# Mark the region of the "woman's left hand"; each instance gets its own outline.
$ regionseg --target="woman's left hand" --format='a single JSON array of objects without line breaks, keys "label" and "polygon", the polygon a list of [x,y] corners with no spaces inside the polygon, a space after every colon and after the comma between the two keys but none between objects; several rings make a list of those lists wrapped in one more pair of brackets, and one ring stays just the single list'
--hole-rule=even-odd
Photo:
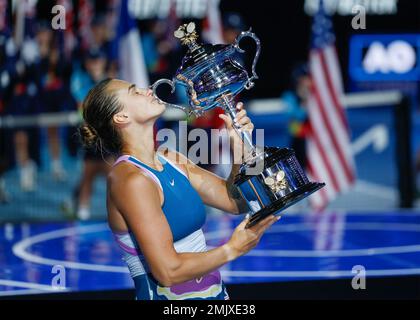
[{"label": "woman's left hand", "polygon": [[[219,117],[225,122],[229,135],[230,139],[230,143],[231,149],[234,155],[234,164],[241,164],[244,157],[250,150],[245,150],[243,141],[241,137],[237,133],[233,126],[231,117],[225,114],[220,114]],[[243,109],[243,103],[239,102],[236,106],[237,114],[235,119],[234,119],[236,127],[239,128],[239,132],[249,132],[251,135],[254,128],[254,126],[247,114],[246,110]]]}]

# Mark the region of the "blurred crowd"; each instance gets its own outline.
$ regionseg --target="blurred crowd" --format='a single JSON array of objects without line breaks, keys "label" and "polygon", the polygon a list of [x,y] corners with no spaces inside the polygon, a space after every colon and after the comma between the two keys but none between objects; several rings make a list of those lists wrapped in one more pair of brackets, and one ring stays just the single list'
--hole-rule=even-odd
[{"label": "blurred crowd", "polygon": [[[50,115],[70,111],[78,111],[80,115],[82,102],[89,91],[94,85],[104,79],[118,77],[118,57],[115,40],[118,16],[115,6],[116,1],[108,0],[95,7],[85,8],[74,8],[67,26],[72,32],[52,29],[50,16],[44,17],[36,6],[25,10],[23,39],[19,39],[16,30],[18,22],[17,12],[10,13],[11,21],[0,33],[0,117],[12,116],[18,118],[22,116],[34,116],[46,113]],[[0,127],[0,202],[12,201],[2,176],[8,169],[17,168],[21,192],[30,192],[37,189],[37,175],[40,167],[49,171],[52,179],[58,182],[66,182],[69,174],[63,164],[63,151],[75,159],[82,153],[83,163],[80,179],[73,189],[71,199],[64,208],[81,219],[88,219],[90,215],[90,200],[95,178],[106,173],[111,162],[107,160],[107,155],[100,154],[95,150],[82,150],[74,126],[51,125],[44,127],[37,127],[35,121],[33,126]],[[150,20],[139,22],[139,28],[141,32],[142,48],[151,84],[159,78],[171,78],[177,69],[182,58],[183,52],[178,41],[173,37],[173,32],[180,22],[175,18]],[[245,27],[243,19],[238,14],[230,13],[223,17],[224,26],[223,31],[224,42],[231,43]],[[218,115],[221,110],[213,110],[200,119],[188,122],[190,126],[208,129],[220,127],[222,123]],[[42,145],[46,146],[48,163],[42,163]],[[159,126],[172,126],[169,124],[160,122]],[[90,12],[90,18],[86,19],[86,12]],[[88,1],[78,1],[85,5]]]},{"label": "blurred crowd", "polygon": [[[112,47],[112,36],[115,32],[109,22],[109,14],[113,11],[93,12],[88,26],[84,27],[84,33],[89,32],[89,42],[84,41],[86,37],[74,37],[74,46],[66,47],[69,34],[65,31],[53,30],[50,20],[37,13],[38,8],[26,6],[24,10],[23,23],[19,26],[18,8],[11,16],[13,23],[8,24],[9,28],[2,30],[0,41],[0,71],[1,77],[0,116],[34,116],[42,113],[53,114],[81,109],[81,103],[91,87],[105,78],[117,76],[117,68],[116,57]],[[53,179],[60,182],[66,181],[67,173],[62,162],[63,149],[66,148],[71,156],[76,157],[80,148],[74,127],[61,128],[57,125],[51,125],[44,128],[36,127],[35,121],[32,126],[15,126],[11,128],[2,128],[1,166],[0,173],[15,166],[18,168],[20,189],[25,192],[34,191],[37,187],[37,177],[38,167],[42,165],[50,170]],[[98,167],[103,171],[103,160],[92,150],[87,152],[84,157],[83,174],[75,191],[77,207],[86,212],[91,191],[92,176],[99,172]],[[42,136],[46,137],[49,163],[41,163]],[[0,201],[4,202],[9,200],[5,184],[0,182]],[[19,39],[17,30],[23,27],[23,39]]]},{"label": "blurred crowd", "polygon": [[[54,115],[70,112],[77,112],[81,121],[82,102],[91,88],[103,79],[119,77],[118,41],[119,9],[120,0],[63,0],[23,1],[0,0],[0,16],[0,119],[12,118],[16,119],[43,114]],[[69,200],[64,202],[63,210],[75,217],[86,220],[90,217],[91,197],[95,180],[99,175],[106,175],[113,160],[95,150],[82,150],[75,126],[54,124],[40,127],[35,121],[31,125],[21,125],[18,121],[11,127],[0,126],[0,204],[14,200],[3,179],[4,174],[11,169],[17,169],[19,187],[22,193],[36,191],[39,187],[37,175],[42,167],[56,183],[67,183],[70,174],[64,161],[68,155],[75,160],[83,159],[76,185],[66,185],[69,190]],[[141,46],[150,84],[161,78],[172,78],[180,64],[185,51],[173,34],[176,28],[184,22],[171,13],[169,17],[137,21],[141,37]],[[300,62],[291,69],[290,89],[282,94],[281,99],[286,107],[284,115],[287,119],[290,144],[303,167],[306,163],[306,140],[309,130],[307,107],[311,83],[306,62]],[[195,21],[203,41],[233,43],[240,32],[249,28],[240,14],[225,11],[221,16],[222,30],[218,40],[206,38],[207,19]],[[224,111],[216,107],[199,118],[188,118],[188,130],[199,127],[208,131],[223,126],[223,121],[217,116]],[[53,30],[51,9],[56,3],[66,6],[66,30]],[[186,97],[176,90],[176,95],[161,93],[162,100],[187,105]],[[178,122],[159,120],[156,130],[163,127],[176,129]],[[209,160],[202,166],[223,176],[226,172],[217,172],[224,169],[214,167]],[[18,4],[23,2],[37,4],[26,8],[20,17]],[[416,172],[420,172],[420,152],[417,153]],[[2,4],[16,3],[14,10],[9,7],[4,11]]]}]

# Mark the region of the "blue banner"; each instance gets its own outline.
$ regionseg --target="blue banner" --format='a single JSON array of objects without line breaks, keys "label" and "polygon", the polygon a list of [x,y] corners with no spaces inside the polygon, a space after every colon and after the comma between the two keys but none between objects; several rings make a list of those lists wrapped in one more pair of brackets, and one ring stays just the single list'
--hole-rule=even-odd
[{"label": "blue banner", "polygon": [[356,81],[416,81],[420,81],[420,34],[391,34],[387,35],[383,34],[381,35],[353,35],[350,41],[349,74],[351,80]]}]

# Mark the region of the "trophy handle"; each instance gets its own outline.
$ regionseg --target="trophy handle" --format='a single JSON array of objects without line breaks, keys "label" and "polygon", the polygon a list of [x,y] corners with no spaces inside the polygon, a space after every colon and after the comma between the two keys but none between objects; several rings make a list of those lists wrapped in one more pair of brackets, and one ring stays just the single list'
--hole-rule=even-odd
[{"label": "trophy handle", "polygon": [[234,119],[235,119],[237,114],[236,109],[231,98],[225,95],[221,95],[220,102],[226,113],[228,113],[232,120],[233,128],[235,130],[239,137],[241,137],[247,150],[251,155],[255,155],[256,149],[252,141],[252,136],[250,132],[246,131],[241,131],[241,126],[234,123]]},{"label": "trophy handle", "polygon": [[166,102],[160,99],[158,96],[156,91],[158,86],[162,85],[163,84],[168,84],[171,88],[171,93],[174,93],[176,88],[175,87],[174,81],[167,79],[159,79],[153,84],[149,87],[153,92],[153,96],[161,103],[167,105],[165,106],[171,107],[182,110],[183,111],[189,116],[194,112],[188,107],[183,106]]},{"label": "trophy handle", "polygon": [[255,41],[256,45],[256,52],[253,60],[252,67],[252,77],[249,78],[245,86],[245,89],[249,90],[250,89],[254,86],[254,84],[253,80],[258,79],[258,75],[257,75],[255,70],[256,66],[260,53],[261,46],[260,44],[260,40],[252,31],[251,33],[251,28],[247,31],[245,31],[241,32],[235,40],[234,46],[237,51],[241,53],[242,53],[246,52],[242,49],[241,49],[239,44],[242,38],[246,37],[250,37],[251,38]]}]

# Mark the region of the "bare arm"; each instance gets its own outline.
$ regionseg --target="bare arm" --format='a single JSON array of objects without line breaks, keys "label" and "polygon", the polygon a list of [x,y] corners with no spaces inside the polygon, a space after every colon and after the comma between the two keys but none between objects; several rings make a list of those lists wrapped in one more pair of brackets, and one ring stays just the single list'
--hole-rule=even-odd
[{"label": "bare arm", "polygon": [[235,202],[237,209],[236,213],[245,213],[250,211],[249,207],[246,201],[242,196],[239,190],[234,183],[234,180],[236,176],[239,172],[240,165],[236,164],[234,164],[233,163],[231,172],[227,180],[226,181],[226,187],[230,199]]},{"label": "bare arm", "polygon": [[236,175],[240,167],[236,165],[232,165],[232,172],[227,180],[223,179],[215,174],[198,166],[181,154],[170,150],[167,155],[170,159],[178,164],[178,165],[183,164],[191,184],[198,193],[205,204],[216,208],[226,212],[238,214],[248,212],[249,210],[245,200],[243,199],[233,182]]},{"label": "bare arm", "polygon": [[230,240],[222,246],[202,253],[178,253],[174,250],[172,233],[167,221],[161,209],[159,195],[157,187],[149,178],[139,173],[132,173],[127,176],[110,178],[109,184],[111,200],[123,216],[127,224],[134,235],[150,267],[153,276],[164,286],[169,286],[187,281],[204,275],[251,250],[258,242],[264,231],[277,219],[273,216],[267,218],[253,228],[245,229],[246,219],[237,227]]},{"label": "bare arm", "polygon": [[[185,167],[192,185],[197,191],[205,204],[214,207],[223,211],[237,214],[249,212],[250,210],[246,202],[235,185],[234,180],[239,171],[240,165],[242,161],[244,150],[242,141],[233,128],[231,118],[225,115],[220,116],[225,122],[230,138],[230,144],[234,161],[229,177],[226,180],[196,165],[181,154],[170,151],[168,154],[172,160],[177,163],[186,164]],[[238,113],[236,119],[237,123],[241,126],[241,130],[253,131],[254,126],[247,116],[242,103],[238,103],[237,106]]]}]

